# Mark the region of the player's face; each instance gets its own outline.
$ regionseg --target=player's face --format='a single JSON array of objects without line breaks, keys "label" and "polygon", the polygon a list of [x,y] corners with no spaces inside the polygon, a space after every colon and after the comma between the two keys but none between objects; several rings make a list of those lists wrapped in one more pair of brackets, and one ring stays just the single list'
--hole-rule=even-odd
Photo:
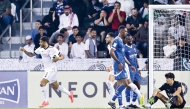
[{"label": "player's face", "polygon": [[173,79],[171,78],[166,78],[167,85],[168,84],[172,84],[173,83]]},{"label": "player's face", "polygon": [[123,37],[121,38],[125,38],[126,32],[126,30],[125,29],[121,29],[119,32],[119,34]]},{"label": "player's face", "polygon": [[58,42],[62,43],[63,42],[63,38],[60,36],[58,36],[57,39]]},{"label": "player's face", "polygon": [[126,41],[128,45],[132,45],[133,41],[133,40],[132,36],[127,36]]},{"label": "player's face", "polygon": [[40,41],[39,45],[40,43],[40,47],[44,48],[45,46],[45,42],[41,40]]},{"label": "player's face", "polygon": [[105,39],[107,44],[109,44],[111,42],[111,38],[108,34]]}]

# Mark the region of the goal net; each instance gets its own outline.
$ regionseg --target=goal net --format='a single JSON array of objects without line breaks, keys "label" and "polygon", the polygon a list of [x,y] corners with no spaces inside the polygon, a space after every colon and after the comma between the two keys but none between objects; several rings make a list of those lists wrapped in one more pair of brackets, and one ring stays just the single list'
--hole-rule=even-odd
[{"label": "goal net", "polygon": [[[149,90],[149,97],[151,97],[155,88],[155,87],[159,88],[161,84],[160,83],[164,83],[165,82],[165,78],[163,73],[158,73],[155,68],[155,64],[159,62],[160,67],[161,66],[159,70],[165,73],[169,72],[173,72],[177,76],[176,80],[184,83],[183,89],[186,91],[185,87],[187,89],[190,82],[187,78],[178,77],[183,75],[183,73],[187,73],[190,69],[190,60],[189,62],[190,56],[190,9],[188,5],[150,5],[149,8]],[[158,83],[155,84],[155,81],[160,81],[158,85]],[[187,100],[190,96],[186,96]],[[170,67],[168,65],[172,65],[172,68]],[[190,104],[187,104],[187,106],[190,106]],[[188,74],[184,74],[184,76],[187,75]],[[186,100],[188,102],[190,102],[190,101]]]}]

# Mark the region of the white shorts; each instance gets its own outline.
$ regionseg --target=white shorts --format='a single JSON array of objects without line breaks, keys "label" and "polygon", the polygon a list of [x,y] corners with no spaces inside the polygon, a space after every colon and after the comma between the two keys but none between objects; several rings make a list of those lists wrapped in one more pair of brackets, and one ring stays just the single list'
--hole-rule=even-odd
[{"label": "white shorts", "polygon": [[44,79],[48,80],[50,84],[56,81],[57,81],[56,74],[57,76],[57,71],[48,71],[47,73],[46,71],[43,77]]}]

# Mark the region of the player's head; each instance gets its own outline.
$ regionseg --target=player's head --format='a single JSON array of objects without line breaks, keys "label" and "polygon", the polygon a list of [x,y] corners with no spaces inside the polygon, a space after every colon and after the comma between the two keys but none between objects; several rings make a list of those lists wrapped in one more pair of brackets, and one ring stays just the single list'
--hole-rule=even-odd
[{"label": "player's head", "polygon": [[118,29],[119,33],[119,36],[123,39],[124,39],[126,31],[125,28],[127,28],[123,25],[121,25],[121,27],[120,25]]},{"label": "player's head", "polygon": [[83,39],[83,37],[81,33],[79,33],[76,35],[76,39],[77,43],[81,43]]},{"label": "player's head", "polygon": [[97,33],[96,29],[91,28],[93,29],[90,30],[90,34],[91,38],[96,38],[97,34]]},{"label": "player's head", "polygon": [[115,36],[116,35],[112,32],[111,32],[107,34],[106,39],[105,39],[107,44],[109,44],[114,40]]},{"label": "player's head", "polygon": [[133,41],[133,39],[131,35],[129,34],[127,34],[124,39],[124,43],[128,45],[132,45]]},{"label": "player's head", "polygon": [[64,36],[61,34],[60,33],[57,37],[57,41],[60,43],[64,42],[63,41]]},{"label": "player's head", "polygon": [[165,76],[167,84],[172,84],[175,78],[175,75],[173,73],[169,72],[170,73],[166,73]]},{"label": "player's head", "polygon": [[40,39],[40,43],[39,43],[42,48],[44,48],[47,44],[48,46],[48,42],[49,40],[47,36],[42,36]]}]

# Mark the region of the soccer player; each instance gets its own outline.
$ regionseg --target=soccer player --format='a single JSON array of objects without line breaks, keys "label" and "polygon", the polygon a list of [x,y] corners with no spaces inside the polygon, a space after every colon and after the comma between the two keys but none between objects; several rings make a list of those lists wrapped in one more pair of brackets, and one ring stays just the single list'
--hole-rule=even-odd
[{"label": "soccer player", "polygon": [[[114,76],[113,70],[113,66],[109,66],[111,67],[108,67],[106,71],[109,72],[108,77],[107,83],[106,81],[108,87],[111,98],[113,97],[115,93],[114,84],[115,79]],[[107,34],[106,39],[105,38],[107,45],[108,43],[107,47],[109,51],[110,52],[113,40],[114,40],[115,36],[115,34],[111,32]]]},{"label": "soccer player", "polygon": [[68,95],[72,103],[73,103],[74,99],[73,98],[73,93],[72,91],[70,92],[62,86],[57,83],[56,75],[57,73],[57,68],[56,63],[59,59],[60,60],[64,59],[63,55],[61,55],[57,49],[53,47],[48,45],[48,38],[45,36],[44,36],[40,38],[40,47],[35,50],[34,53],[26,51],[23,47],[20,47],[20,51],[24,52],[27,55],[31,57],[36,55],[34,54],[40,54],[42,57],[42,62],[43,60],[45,70],[45,74],[42,79],[40,83],[41,88],[44,96],[44,100],[42,104],[38,107],[42,108],[48,105],[49,104],[48,99],[48,95],[46,85],[48,83],[50,83],[52,87],[53,88],[62,92]]},{"label": "soccer player", "polygon": [[[148,100],[148,104],[145,105],[146,108],[151,108],[152,105],[157,102],[158,99],[160,99],[165,105],[167,109],[174,108],[184,108],[184,107],[186,103],[186,102],[183,95],[182,86],[180,82],[173,80],[175,79],[175,75],[174,74],[169,72],[170,73],[165,74],[166,82],[167,83],[165,83],[158,89],[154,92],[152,97]],[[167,98],[159,92],[163,91],[164,89],[166,93],[168,97],[169,98]]]},{"label": "soccer player", "polygon": [[[125,47],[125,55],[127,63],[129,67],[130,75],[131,82],[132,82],[137,85],[137,86],[140,91],[140,74],[138,70],[137,52],[136,46],[133,43],[133,39],[131,35],[127,34],[124,40],[125,45],[124,49]],[[133,95],[132,104],[130,104],[130,90],[128,89],[126,89],[126,99],[128,106],[128,107],[137,108],[139,107],[134,104],[137,98],[137,94],[133,92]]]},{"label": "soccer player", "polygon": [[114,96],[108,103],[112,108],[113,109],[115,109],[116,108],[115,103],[116,98],[118,98],[119,105],[120,109],[122,109],[123,105],[122,107],[122,99],[121,94],[124,89],[128,87],[129,89],[130,87],[132,91],[136,92],[140,99],[142,95],[141,94],[137,87],[132,82],[130,83],[126,80],[131,77],[128,77],[127,73],[129,73],[129,71],[126,71],[128,67],[129,66],[125,66],[125,60],[124,51],[124,47],[123,40],[125,36],[125,26],[121,26],[118,28],[119,34],[119,36],[118,36],[114,39],[110,53],[111,57],[114,59],[114,63],[113,66],[115,79],[117,80],[117,86],[118,86],[116,90],[116,92]]}]

